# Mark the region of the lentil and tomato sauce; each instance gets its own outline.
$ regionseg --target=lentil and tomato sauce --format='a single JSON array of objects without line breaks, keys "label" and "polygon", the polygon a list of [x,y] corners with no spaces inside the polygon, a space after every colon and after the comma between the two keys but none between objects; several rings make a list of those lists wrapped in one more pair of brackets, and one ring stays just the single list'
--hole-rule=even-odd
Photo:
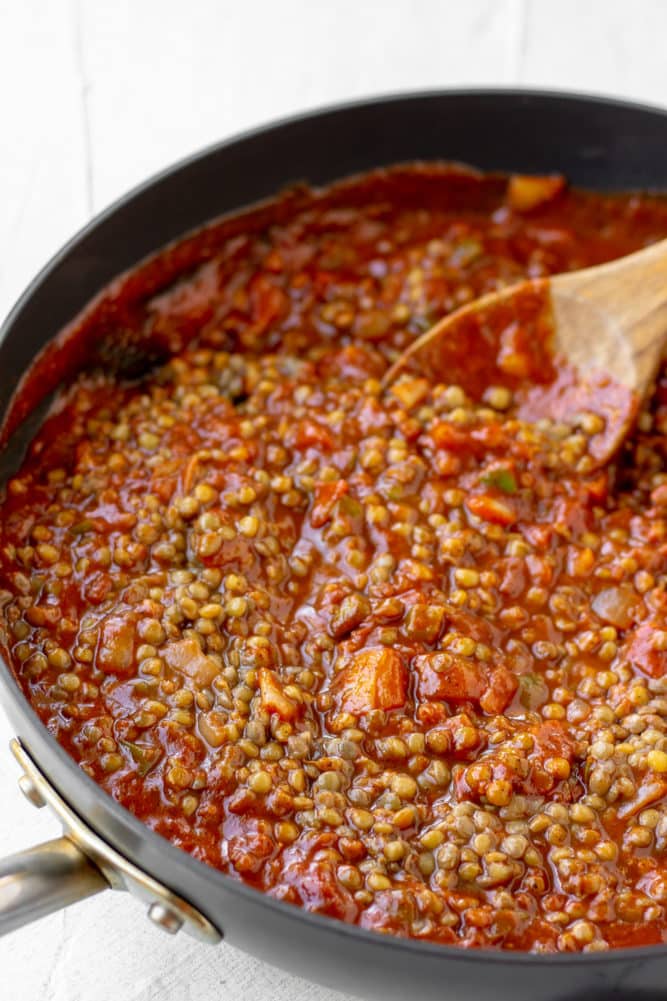
[{"label": "lentil and tomato sauce", "polygon": [[[558,179],[492,178],[457,169],[421,166],[376,173],[321,192],[304,192],[266,224],[209,231],[198,261],[177,246],[164,251],[148,283],[132,278],[133,302],[118,309],[118,335],[157,333],[177,349],[163,364],[135,380],[84,372],[63,392],[6,491],[0,526],[0,584],[5,647],[18,681],[44,723],[87,773],[148,826],[204,862],[283,900],[379,931],[452,944],[544,951],[586,951],[664,941],[667,929],[667,373],[615,465],[597,470],[588,451],[601,419],[584,411],[560,423],[518,419],[511,387],[521,340],[505,352],[507,377],[469,397],[459,385],[407,372],[385,393],[379,380],[400,351],[447,311],[525,276],[536,277],[609,260],[667,235],[667,203],[657,196],[579,193]],[[108,302],[87,327],[110,325]]]}]

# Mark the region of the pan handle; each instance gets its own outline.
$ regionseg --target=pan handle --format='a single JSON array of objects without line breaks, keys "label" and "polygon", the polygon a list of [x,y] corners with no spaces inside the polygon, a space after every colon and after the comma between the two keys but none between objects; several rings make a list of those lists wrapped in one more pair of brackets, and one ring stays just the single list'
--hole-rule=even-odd
[{"label": "pan handle", "polygon": [[0,936],[40,918],[109,888],[109,884],[97,866],[65,835],[0,860]]},{"label": "pan handle", "polygon": [[127,891],[146,905],[148,918],[166,933],[174,934],[182,929],[202,941],[214,944],[221,940],[223,934],[206,916],[182,897],[141,869],[98,835],[62,798],[18,739],[14,739],[9,746],[22,769],[19,785],[26,798],[36,807],[50,807],[60,820],[64,830],[63,836],[0,861],[0,936],[32,921],[108,888]]}]

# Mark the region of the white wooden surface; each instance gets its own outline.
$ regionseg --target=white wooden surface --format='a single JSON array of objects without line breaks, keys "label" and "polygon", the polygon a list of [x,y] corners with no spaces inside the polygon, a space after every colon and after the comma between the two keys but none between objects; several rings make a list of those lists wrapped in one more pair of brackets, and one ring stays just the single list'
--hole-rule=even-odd
[{"label": "white wooden surface", "polygon": [[[230,133],[295,111],[343,99],[398,90],[457,85],[520,84],[609,93],[667,105],[667,5],[661,0],[357,0],[233,0],[17,0],[0,0],[0,315],[4,315],[32,275],[81,224],[132,185],[169,162]],[[334,1001],[343,995],[304,983],[250,959],[228,946],[213,951],[182,937],[170,939],[148,925],[141,908],[121,895],[105,894],[0,941],[0,998],[7,1001]],[[15,786],[16,770],[4,748],[12,732],[0,711],[0,856],[56,834],[56,823],[24,802]]]}]

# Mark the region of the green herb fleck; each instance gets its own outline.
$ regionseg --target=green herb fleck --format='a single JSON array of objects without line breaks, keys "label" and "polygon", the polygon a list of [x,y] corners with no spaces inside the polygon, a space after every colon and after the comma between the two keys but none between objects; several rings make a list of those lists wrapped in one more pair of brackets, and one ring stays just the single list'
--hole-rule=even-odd
[{"label": "green herb fleck", "polygon": [[506,494],[515,494],[518,488],[515,477],[511,471],[505,468],[498,468],[490,471],[482,477],[482,481],[485,486],[491,487],[495,487]]},{"label": "green herb fleck", "polygon": [[157,761],[160,756],[160,751],[156,748],[143,746],[127,740],[120,740],[119,742],[124,748],[128,750],[137,767],[137,771],[140,776],[144,777]]},{"label": "green herb fleck", "polygon": [[94,528],[92,521],[86,519],[84,520],[72,525],[69,530],[72,534],[76,535],[80,535],[90,531]]}]

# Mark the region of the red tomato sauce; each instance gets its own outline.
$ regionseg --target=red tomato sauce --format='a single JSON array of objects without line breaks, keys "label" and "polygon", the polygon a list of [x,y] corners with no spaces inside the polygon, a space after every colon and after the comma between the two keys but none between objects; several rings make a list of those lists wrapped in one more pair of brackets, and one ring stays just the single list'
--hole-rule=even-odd
[{"label": "red tomato sauce", "polygon": [[[457,945],[563,952],[662,942],[667,928],[667,520],[667,379],[664,372],[623,453],[602,470],[593,461],[601,417],[584,411],[549,421],[521,406],[511,365],[491,365],[483,347],[501,327],[476,332],[483,346],[453,351],[427,374],[407,372],[386,392],[380,378],[402,351],[443,314],[515,281],[601,263],[667,236],[667,201],[654,195],[598,195],[568,188],[561,179],[491,178],[457,168],[424,165],[377,172],[318,193],[300,189],[247,214],[213,224],[117,280],[39,358],[14,402],[6,433],[64,376],[71,377],[6,491],[0,518],[0,603],[4,648],[19,684],[44,723],[87,773],[153,830],[217,869],[290,903],[379,931]],[[166,360],[132,379],[90,369],[100,345],[114,341],[157,345]],[[504,357],[530,359],[535,401],[557,371],[545,343],[519,323]]]}]

